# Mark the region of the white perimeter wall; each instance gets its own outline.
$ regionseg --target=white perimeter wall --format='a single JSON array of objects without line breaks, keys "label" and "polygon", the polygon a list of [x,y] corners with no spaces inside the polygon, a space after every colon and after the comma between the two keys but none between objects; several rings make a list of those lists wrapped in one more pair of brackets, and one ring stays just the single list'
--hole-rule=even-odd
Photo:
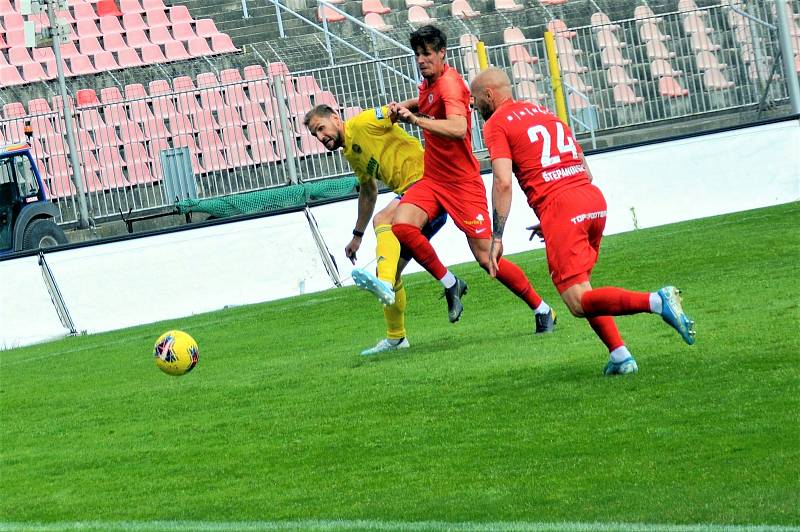
[{"label": "white perimeter wall", "polygon": [[[293,213],[69,250],[47,253],[46,257],[77,330],[93,333],[191,315],[230,306],[267,301],[333,287],[303,213]],[[608,204],[607,235],[634,229],[634,210],[638,228],[642,228],[800,200],[800,124],[790,121],[595,155],[588,158],[597,185],[604,191]],[[35,256],[0,262],[0,272],[5,288],[0,307],[0,349],[30,344],[67,335],[51,302]],[[351,266],[343,251],[350,238],[356,215],[356,200],[352,200],[313,208],[323,238],[338,264],[341,278],[349,277]],[[543,245],[529,240],[524,228],[536,220],[517,186],[504,240],[506,254],[528,250]],[[432,241],[444,263],[454,264],[473,260],[462,235],[450,221]],[[374,233],[366,232],[356,266],[364,266],[374,258]],[[380,196],[377,209],[385,205],[394,197],[393,193]],[[422,270],[412,262],[407,269],[408,273]],[[483,177],[490,194],[491,174]]]}]

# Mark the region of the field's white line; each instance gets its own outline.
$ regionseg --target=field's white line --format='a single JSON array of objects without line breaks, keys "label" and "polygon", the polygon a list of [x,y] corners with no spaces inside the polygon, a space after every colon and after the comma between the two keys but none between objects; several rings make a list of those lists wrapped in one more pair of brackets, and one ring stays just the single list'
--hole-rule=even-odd
[{"label": "field's white line", "polygon": [[278,530],[376,530],[437,531],[558,532],[773,532],[800,532],[800,526],[697,524],[679,524],[575,522],[496,522],[394,521],[368,520],[302,520],[268,521],[221,522],[209,521],[86,521],[43,523],[0,523],[0,531],[49,531],[77,530],[138,531],[241,531]]}]

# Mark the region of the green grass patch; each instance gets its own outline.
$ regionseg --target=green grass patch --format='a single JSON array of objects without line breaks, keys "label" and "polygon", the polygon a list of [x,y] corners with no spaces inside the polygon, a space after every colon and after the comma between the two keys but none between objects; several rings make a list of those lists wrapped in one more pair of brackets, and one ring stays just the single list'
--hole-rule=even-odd
[{"label": "green grass patch", "polygon": [[[799,309],[800,203],[785,205],[606,237],[592,283],[650,291],[671,283],[683,288],[685,309],[697,322],[697,344],[689,347],[658,316],[642,315],[618,318],[621,333],[640,364],[639,375],[607,379],[600,374],[608,354],[585,321],[571,317],[550,283],[542,250],[512,256],[561,316],[556,334],[534,338],[532,316],[527,307],[472,263],[453,268],[471,284],[461,323],[449,325],[439,285],[426,274],[409,275],[407,324],[412,349],[368,359],[357,354],[384,335],[381,309],[366,292],[346,288],[87,337],[79,337],[0,353],[0,522],[344,520],[475,522],[697,523],[800,525],[800,372]],[[155,369],[152,342],[169,327],[187,330],[200,344],[200,361],[193,373],[174,379]]]}]

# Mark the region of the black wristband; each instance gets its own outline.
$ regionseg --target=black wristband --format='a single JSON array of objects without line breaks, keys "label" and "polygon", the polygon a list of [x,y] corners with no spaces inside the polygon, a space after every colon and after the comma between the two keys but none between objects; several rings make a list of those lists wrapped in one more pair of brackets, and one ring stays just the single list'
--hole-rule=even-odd
[{"label": "black wristband", "polygon": [[360,238],[364,236],[364,232],[354,229],[352,232],[353,235]]}]

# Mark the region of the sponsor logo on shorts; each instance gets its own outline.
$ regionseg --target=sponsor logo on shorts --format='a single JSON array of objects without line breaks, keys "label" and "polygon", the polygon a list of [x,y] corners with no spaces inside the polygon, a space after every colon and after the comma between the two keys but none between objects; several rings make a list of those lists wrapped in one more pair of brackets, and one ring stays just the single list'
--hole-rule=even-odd
[{"label": "sponsor logo on shorts", "polygon": [[483,225],[484,221],[484,217],[483,215],[479,213],[473,220],[465,220],[462,222],[466,225],[471,226]]},{"label": "sponsor logo on shorts", "polygon": [[476,229],[475,232],[477,234],[479,234],[485,231],[487,229],[485,228],[479,228],[481,229]]},{"label": "sponsor logo on shorts", "polygon": [[569,220],[574,224],[582,223],[587,220],[592,220],[606,217],[607,211],[603,210],[604,211],[599,211],[588,213],[579,214]]},{"label": "sponsor logo on shorts", "polygon": [[546,171],[542,173],[543,178],[545,182],[554,181],[566,177],[570,177],[585,172],[585,168],[583,164],[575,165],[551,171]]}]

